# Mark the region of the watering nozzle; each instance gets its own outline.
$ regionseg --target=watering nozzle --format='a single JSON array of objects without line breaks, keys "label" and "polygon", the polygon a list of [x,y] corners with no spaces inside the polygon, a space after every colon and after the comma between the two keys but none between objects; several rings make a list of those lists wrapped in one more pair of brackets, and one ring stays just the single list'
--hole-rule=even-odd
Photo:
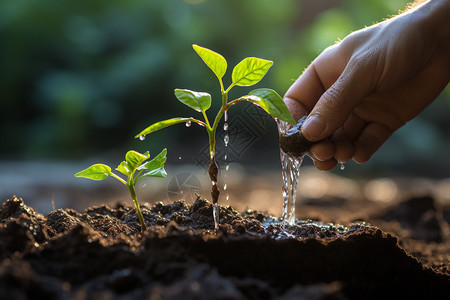
[{"label": "watering nozzle", "polygon": [[303,136],[301,132],[301,128],[303,124],[307,117],[306,115],[298,120],[297,124],[291,127],[284,132],[280,132],[279,139],[280,147],[284,153],[291,155],[295,157],[302,157],[307,154],[309,150],[312,145],[320,141],[312,142],[308,140]]}]

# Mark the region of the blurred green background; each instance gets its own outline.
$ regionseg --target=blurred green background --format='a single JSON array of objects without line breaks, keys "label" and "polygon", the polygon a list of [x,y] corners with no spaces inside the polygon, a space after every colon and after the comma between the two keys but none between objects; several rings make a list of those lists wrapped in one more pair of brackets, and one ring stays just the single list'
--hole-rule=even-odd
[{"label": "blurred green background", "polygon": [[[308,64],[325,48],[355,30],[382,20],[404,8],[408,1],[400,0],[137,0],[107,1],[67,0],[58,1],[0,0],[0,89],[1,93],[0,144],[0,160],[83,159],[90,157],[104,157],[119,162],[127,149],[159,151],[164,147],[169,147],[169,160],[175,163],[180,156],[185,157],[184,163],[194,163],[191,158],[207,141],[206,134],[199,129],[178,126],[153,135],[142,142],[133,138],[141,130],[155,121],[176,116],[195,116],[195,113],[177,101],[173,94],[173,88],[188,88],[194,90],[211,92],[218,102],[218,87],[216,79],[196,55],[191,46],[195,43],[217,51],[227,58],[230,68],[224,83],[229,85],[230,69],[246,56],[254,56],[274,60],[274,65],[258,87],[271,87],[283,94]],[[446,156],[450,153],[449,132],[450,93],[448,88],[423,114],[396,133],[372,160],[362,168],[350,163],[346,175],[353,176],[405,173],[416,175],[442,177],[449,176],[450,163]],[[264,136],[260,134],[242,158],[242,162],[262,166],[279,166],[275,123],[271,123]],[[230,120],[241,108],[237,107],[230,110]],[[245,93],[245,88],[235,88],[234,93]]]}]

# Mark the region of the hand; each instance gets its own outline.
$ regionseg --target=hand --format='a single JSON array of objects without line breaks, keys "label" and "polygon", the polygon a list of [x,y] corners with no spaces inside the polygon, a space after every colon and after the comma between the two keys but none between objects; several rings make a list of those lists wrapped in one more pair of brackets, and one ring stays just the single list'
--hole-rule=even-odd
[{"label": "hand", "polygon": [[352,33],[341,42],[328,48],[318,56],[290,88],[287,92],[284,100],[296,120],[309,113],[302,130],[303,135],[310,141],[326,140],[316,144],[311,148],[310,153],[318,170],[329,170],[335,167],[338,162],[345,162],[352,159],[359,163],[366,162],[391,135],[395,131],[418,114],[435,99],[448,83],[450,78],[450,24],[448,20],[450,13],[450,1],[435,0],[426,3],[401,15],[364,29]]}]

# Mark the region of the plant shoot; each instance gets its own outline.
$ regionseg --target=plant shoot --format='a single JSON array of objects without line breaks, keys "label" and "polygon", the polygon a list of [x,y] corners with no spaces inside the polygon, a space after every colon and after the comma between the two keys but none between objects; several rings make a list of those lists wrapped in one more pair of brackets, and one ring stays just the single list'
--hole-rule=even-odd
[{"label": "plant shoot", "polygon": [[165,178],[167,174],[164,168],[164,165],[166,161],[167,150],[163,149],[161,153],[151,160],[145,163],[150,157],[150,155],[148,151],[143,154],[133,150],[128,151],[125,156],[125,161],[122,161],[115,170],[116,170],[126,176],[126,180],[113,173],[108,165],[102,164],[95,164],[82,171],[75,174],[76,177],[82,177],[94,180],[99,181],[111,176],[123,183],[128,189],[135,206],[137,215],[139,219],[142,233],[146,230],[146,226],[144,220],[137,198],[135,190],[136,183],[145,177],[156,177]]}]

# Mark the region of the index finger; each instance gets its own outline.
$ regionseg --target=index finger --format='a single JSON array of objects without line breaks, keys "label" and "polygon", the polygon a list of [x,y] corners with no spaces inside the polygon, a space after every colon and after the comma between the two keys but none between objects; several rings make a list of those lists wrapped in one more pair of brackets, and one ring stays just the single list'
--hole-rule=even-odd
[{"label": "index finger", "polygon": [[294,83],[288,90],[284,96],[284,100],[288,108],[295,120],[298,120],[302,117],[310,112],[320,97],[325,91],[325,90],[316,71],[314,61]]}]

